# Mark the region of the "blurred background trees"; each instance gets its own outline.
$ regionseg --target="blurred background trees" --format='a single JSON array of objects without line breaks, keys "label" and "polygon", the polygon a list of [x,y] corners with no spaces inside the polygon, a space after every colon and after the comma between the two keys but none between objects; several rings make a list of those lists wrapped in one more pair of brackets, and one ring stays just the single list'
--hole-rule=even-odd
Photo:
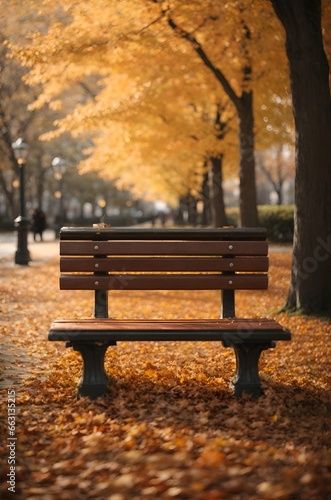
[{"label": "blurred background trees", "polygon": [[[293,145],[293,122],[283,33],[270,4],[256,1],[254,10],[247,1],[221,3],[211,0],[206,3],[175,1],[170,4],[148,1],[115,3],[98,0],[77,2],[29,1],[23,11],[16,0],[6,0],[10,14],[3,39],[8,41],[2,49],[16,58],[5,60],[6,67],[13,66],[21,75],[10,80],[17,82],[24,75],[21,85],[27,101],[17,108],[18,93],[13,92],[11,101],[16,110],[29,117],[29,124],[10,125],[11,136],[23,135],[32,146],[29,164],[41,172],[37,176],[39,184],[45,177],[53,190],[49,165],[53,156],[64,156],[70,167],[69,182],[77,166],[77,175],[93,170],[114,187],[131,191],[134,198],[143,198],[150,201],[161,200],[173,207],[187,204],[186,212],[192,214],[203,211],[203,219],[207,224],[226,225],[225,204],[240,204],[241,224],[256,225],[256,203],[269,201],[269,194],[273,189],[269,176],[255,178],[255,162],[254,147],[268,157],[268,148],[287,144],[290,151]],[[291,202],[291,178],[288,176],[287,196]],[[263,166],[264,173],[270,168],[268,159]],[[293,155],[288,154],[288,161],[293,161]]]}]

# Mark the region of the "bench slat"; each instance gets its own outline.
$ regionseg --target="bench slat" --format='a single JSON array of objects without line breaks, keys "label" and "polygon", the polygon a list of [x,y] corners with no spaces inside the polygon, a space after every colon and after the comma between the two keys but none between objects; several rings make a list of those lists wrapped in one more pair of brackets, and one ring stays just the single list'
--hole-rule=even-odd
[{"label": "bench slat", "polygon": [[190,271],[233,271],[260,272],[268,270],[268,257],[249,257],[217,258],[177,258],[173,257],[165,258],[157,258],[153,257],[149,258],[144,257],[136,258],[132,257],[122,258],[86,258],[62,257],[60,260],[60,268],[61,272],[77,272],[88,271],[92,272],[101,271],[126,271],[181,271],[185,272]]},{"label": "bench slat", "polygon": [[232,340],[243,341],[253,341],[266,339],[281,340],[290,340],[290,332],[274,320],[265,318],[249,319],[229,318],[231,319],[213,320],[202,319],[198,320],[125,320],[103,319],[65,320],[56,320],[52,325],[49,331],[49,340],[95,340],[96,336],[98,340],[153,340],[179,340],[229,340],[232,334]]},{"label": "bench slat", "polygon": [[128,290],[187,290],[192,289],[196,290],[253,289],[267,289],[268,283],[268,278],[266,274],[246,274],[229,276],[192,274],[193,275],[174,275],[114,274],[106,276],[76,275],[68,275],[62,274],[60,278],[60,288],[69,290],[119,290],[123,289]]},{"label": "bench slat", "polygon": [[194,241],[194,245],[192,241],[151,241],[131,240],[123,241],[119,240],[109,241],[81,241],[77,240],[73,241],[60,241],[60,255],[160,255],[191,255],[198,256],[211,255],[215,256],[220,255],[263,256],[267,256],[268,249],[268,245],[266,241]]},{"label": "bench slat", "polygon": [[236,228],[232,227],[214,228],[199,228],[198,230],[185,228],[135,228],[121,227],[111,228],[79,227],[63,227],[60,232],[61,240],[78,240],[107,240],[118,239],[127,240],[136,239],[139,235],[139,239],[148,240],[194,240],[192,241],[221,240],[266,240],[266,229],[261,227],[249,228]]}]

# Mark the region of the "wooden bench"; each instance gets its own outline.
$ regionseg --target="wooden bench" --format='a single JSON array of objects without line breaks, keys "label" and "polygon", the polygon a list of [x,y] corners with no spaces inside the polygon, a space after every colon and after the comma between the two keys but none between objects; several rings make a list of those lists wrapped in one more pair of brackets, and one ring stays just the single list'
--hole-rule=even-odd
[{"label": "wooden bench", "polygon": [[[291,333],[274,320],[265,318],[235,318],[235,290],[253,290],[268,289],[268,246],[264,228],[185,229],[77,228],[64,227],[60,233],[60,288],[66,290],[93,290],[95,297],[94,317],[87,319],[58,319],[51,326],[48,336],[49,341],[65,341],[66,345],[81,353],[83,360],[83,375],[78,390],[78,394],[94,398],[106,393],[109,380],[104,368],[104,359],[107,348],[119,341],[222,341],[224,347],[233,347],[236,358],[236,373],[232,384],[236,395],[241,396],[244,392],[257,397],[262,393],[258,367],[261,351],[275,346],[274,341],[291,339]],[[119,290],[221,290],[221,319],[150,320],[114,319],[108,317],[108,291]]]}]

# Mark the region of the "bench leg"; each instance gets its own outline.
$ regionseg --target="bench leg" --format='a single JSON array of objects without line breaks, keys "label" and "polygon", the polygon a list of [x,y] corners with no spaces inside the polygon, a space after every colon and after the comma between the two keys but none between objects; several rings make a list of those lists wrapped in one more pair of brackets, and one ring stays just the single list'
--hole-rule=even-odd
[{"label": "bench leg", "polygon": [[78,396],[86,396],[92,399],[96,398],[107,393],[108,389],[109,378],[104,369],[104,360],[107,349],[111,345],[115,345],[116,341],[96,342],[91,342],[87,341],[83,342],[75,341],[67,342],[67,347],[73,347],[74,350],[80,352],[83,360],[83,374],[78,387]]},{"label": "bench leg", "polygon": [[239,397],[244,393],[250,394],[253,397],[258,397],[263,394],[258,368],[260,356],[263,350],[275,347],[274,341],[267,341],[265,342],[253,343],[245,342],[233,345],[236,357],[236,375],[232,382],[232,387],[233,385],[235,395]]}]

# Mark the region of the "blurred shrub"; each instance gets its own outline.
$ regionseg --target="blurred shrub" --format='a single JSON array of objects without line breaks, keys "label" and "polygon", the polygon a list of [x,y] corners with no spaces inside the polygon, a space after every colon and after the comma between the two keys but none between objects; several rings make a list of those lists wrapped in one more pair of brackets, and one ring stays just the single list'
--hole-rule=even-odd
[{"label": "blurred shrub", "polygon": [[294,225],[294,206],[269,206],[265,205],[258,207],[258,212],[259,222],[262,227],[266,227],[268,239],[274,242],[290,243],[293,241]]},{"label": "blurred shrub", "polygon": [[14,220],[13,220],[6,216],[0,216],[0,231],[5,231],[3,232],[9,231],[13,231],[14,229]]},{"label": "blurred shrub", "polygon": [[[294,221],[293,219],[294,209],[293,205],[263,205],[258,207],[259,226],[265,227],[267,231],[267,236],[270,242],[290,243],[293,241]],[[229,225],[238,226],[238,217],[239,211],[238,207],[233,207],[226,210]]]}]

